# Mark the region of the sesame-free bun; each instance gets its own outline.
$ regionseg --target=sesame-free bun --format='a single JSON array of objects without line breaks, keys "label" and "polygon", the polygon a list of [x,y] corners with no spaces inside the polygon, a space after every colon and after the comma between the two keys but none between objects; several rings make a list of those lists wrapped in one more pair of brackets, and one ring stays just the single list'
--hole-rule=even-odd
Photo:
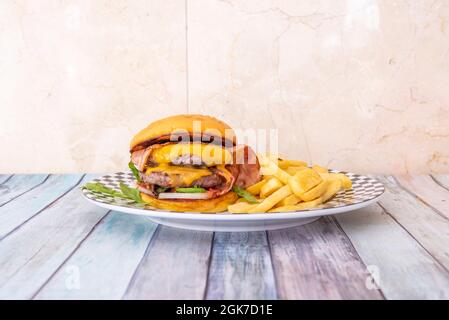
[{"label": "sesame-free bun", "polygon": [[152,122],[149,125],[134,136],[131,142],[130,147],[131,152],[162,141],[169,141],[172,134],[181,136],[182,132],[187,133],[191,136],[200,134],[206,137],[221,135],[222,139],[222,143],[226,142],[226,145],[231,147],[236,145],[236,138],[235,133],[229,125],[213,117],[204,115],[175,115]]}]

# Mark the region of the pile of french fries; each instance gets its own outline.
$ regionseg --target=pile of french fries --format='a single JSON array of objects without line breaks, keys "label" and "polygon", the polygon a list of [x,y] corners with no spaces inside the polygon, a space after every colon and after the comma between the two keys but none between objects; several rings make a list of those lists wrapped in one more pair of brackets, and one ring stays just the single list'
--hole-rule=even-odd
[{"label": "pile of french fries", "polygon": [[309,168],[306,162],[295,160],[282,160],[274,159],[264,155],[258,155],[263,179],[259,182],[247,188],[246,191],[253,195],[257,199],[257,203],[251,203],[241,197],[235,204],[228,206],[228,211],[232,213],[252,213],[275,212],[284,212],[297,211],[317,208],[337,194],[340,190],[352,188],[352,183],[348,176],[341,173],[330,173],[328,169],[315,165]]}]

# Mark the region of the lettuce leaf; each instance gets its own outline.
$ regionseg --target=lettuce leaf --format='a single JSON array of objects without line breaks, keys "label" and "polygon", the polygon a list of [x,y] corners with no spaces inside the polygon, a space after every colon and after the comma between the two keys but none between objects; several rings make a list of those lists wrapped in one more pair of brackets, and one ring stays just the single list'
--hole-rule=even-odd
[{"label": "lettuce leaf", "polygon": [[82,189],[86,189],[95,192],[103,193],[111,196],[126,199],[132,200],[138,203],[144,203],[141,198],[139,190],[131,188],[124,184],[120,183],[121,192],[107,187],[101,183],[95,182],[97,183],[88,183],[83,186]]},{"label": "lettuce leaf", "polygon": [[234,185],[233,190],[239,197],[243,198],[248,202],[254,204],[259,203],[259,201],[250,193],[244,189]]},{"label": "lettuce leaf", "polygon": [[176,188],[176,192],[183,193],[202,193],[206,192],[206,189],[199,187],[187,187],[183,188]]},{"label": "lettuce leaf", "polygon": [[133,162],[129,162],[128,166],[132,172],[134,176],[138,182],[141,182],[141,180],[138,169],[135,166]]}]

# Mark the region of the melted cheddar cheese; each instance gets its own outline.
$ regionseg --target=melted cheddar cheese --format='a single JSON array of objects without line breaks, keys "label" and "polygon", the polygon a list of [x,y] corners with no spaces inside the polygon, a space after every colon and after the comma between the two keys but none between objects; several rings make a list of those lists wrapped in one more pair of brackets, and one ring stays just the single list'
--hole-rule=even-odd
[{"label": "melted cheddar cheese", "polygon": [[168,175],[174,185],[182,185],[189,186],[196,180],[202,177],[211,175],[212,174],[210,170],[206,168],[196,168],[184,166],[175,166],[164,163],[156,167],[150,167],[146,169],[146,174],[149,174],[153,172],[162,172]]},{"label": "melted cheddar cheese", "polygon": [[[170,144],[154,149],[151,153],[151,159],[159,164],[168,164],[173,162],[173,160],[181,156],[194,156],[201,159],[202,163],[209,167],[212,166],[228,164],[232,163],[232,154],[226,149],[220,146],[211,144],[193,143],[180,143],[176,144]],[[201,163],[193,163],[197,165]]]}]

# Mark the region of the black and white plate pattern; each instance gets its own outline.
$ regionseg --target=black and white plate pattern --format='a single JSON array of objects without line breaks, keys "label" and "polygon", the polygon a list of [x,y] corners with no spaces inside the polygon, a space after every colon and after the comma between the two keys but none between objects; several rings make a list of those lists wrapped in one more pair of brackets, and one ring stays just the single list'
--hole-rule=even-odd
[{"label": "black and white plate pattern", "polygon": [[[367,176],[351,173],[344,172],[352,181],[353,185],[352,189],[341,191],[332,199],[321,206],[319,209],[334,208],[358,204],[376,199],[384,192],[384,188],[383,184],[373,178]],[[140,205],[130,200],[115,198],[106,194],[83,189],[83,194],[89,199],[93,201],[105,204],[150,210],[156,210],[156,209],[149,207],[144,208]],[[119,183],[123,183],[133,188],[135,181],[132,173],[119,172],[114,174],[106,175],[94,180],[93,182],[98,182],[110,188],[120,191]],[[332,170],[336,173],[341,171]]]},{"label": "black and white plate pattern", "polygon": [[[206,231],[246,232],[253,231],[272,230],[297,226],[312,222],[320,217],[359,209],[376,202],[384,191],[384,185],[371,177],[350,173],[343,172],[351,178],[353,185],[352,189],[339,192],[334,198],[318,208],[294,212],[276,213],[232,214],[227,212],[214,214],[206,214],[199,212],[178,212],[166,211],[139,204],[129,200],[114,197],[101,193],[83,189],[83,194],[90,202],[107,209],[131,214],[144,216],[156,223],[178,228]],[[119,184],[123,183],[133,188],[135,181],[131,173],[118,172],[114,174],[106,175],[92,181],[101,183],[110,188],[120,191]],[[341,172],[335,170],[331,172]]]}]

